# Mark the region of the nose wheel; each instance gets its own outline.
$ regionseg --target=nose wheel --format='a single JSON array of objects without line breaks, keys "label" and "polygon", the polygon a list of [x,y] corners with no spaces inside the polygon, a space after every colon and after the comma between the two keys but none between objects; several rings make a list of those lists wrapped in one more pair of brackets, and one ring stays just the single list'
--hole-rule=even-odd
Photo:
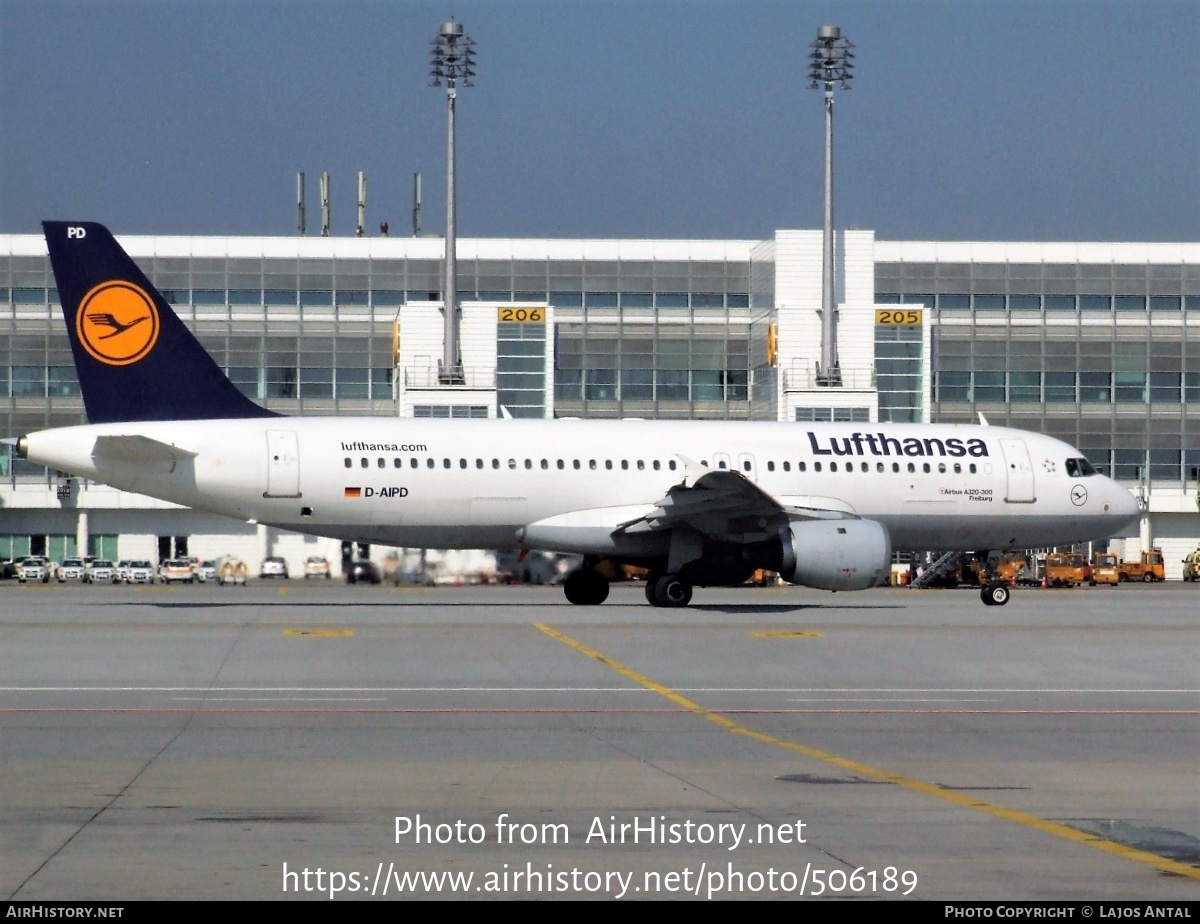
[{"label": "nose wheel", "polygon": [[991,606],[1002,606],[1006,604],[1010,597],[1010,590],[1008,586],[1002,583],[990,583],[982,588],[981,593],[982,602],[986,605]]}]

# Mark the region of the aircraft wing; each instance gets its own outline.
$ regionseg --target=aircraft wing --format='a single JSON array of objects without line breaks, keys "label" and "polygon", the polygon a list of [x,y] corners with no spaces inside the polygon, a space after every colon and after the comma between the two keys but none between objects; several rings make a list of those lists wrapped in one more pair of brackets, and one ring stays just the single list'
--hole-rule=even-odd
[{"label": "aircraft wing", "polygon": [[856,519],[856,514],[848,504],[836,498],[814,497],[776,497],[764,491],[740,472],[724,469],[710,470],[685,462],[688,477],[668,490],[651,511],[618,527],[618,532],[628,534],[652,532],[686,526],[712,538],[733,541],[754,541],[775,532],[792,520]]}]

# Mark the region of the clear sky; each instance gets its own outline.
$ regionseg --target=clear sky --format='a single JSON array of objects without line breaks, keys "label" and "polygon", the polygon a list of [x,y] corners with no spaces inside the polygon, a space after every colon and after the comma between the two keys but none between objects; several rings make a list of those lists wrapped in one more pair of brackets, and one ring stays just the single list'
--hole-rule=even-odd
[{"label": "clear sky", "polygon": [[821,226],[822,93],[808,89],[806,54],[820,24],[838,24],[858,55],[853,90],[837,95],[835,114],[837,225],[875,229],[881,239],[1194,241],[1200,239],[1200,7],[1194,0],[836,0],[451,0],[0,0],[0,232],[38,233],[42,218],[99,220],[124,234],[294,234],[296,172],[308,174],[308,233],[319,233],[318,174],[331,171],[334,234],[354,233],[356,171],[367,172],[369,234],[386,218],[394,235],[410,232],[412,173],[424,174],[424,229],[444,229],[445,91],[428,86],[429,42],[452,14],[478,43],[478,84],[459,95],[459,234],[473,237],[766,238],[778,229]]}]

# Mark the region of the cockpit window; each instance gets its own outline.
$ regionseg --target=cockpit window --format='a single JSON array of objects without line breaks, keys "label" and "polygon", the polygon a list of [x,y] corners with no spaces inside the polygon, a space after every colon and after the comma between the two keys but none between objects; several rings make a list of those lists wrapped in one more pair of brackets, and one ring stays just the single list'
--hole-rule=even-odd
[{"label": "cockpit window", "polygon": [[1066,460],[1066,472],[1069,477],[1085,477],[1097,474],[1095,469],[1086,458],[1070,458]]}]

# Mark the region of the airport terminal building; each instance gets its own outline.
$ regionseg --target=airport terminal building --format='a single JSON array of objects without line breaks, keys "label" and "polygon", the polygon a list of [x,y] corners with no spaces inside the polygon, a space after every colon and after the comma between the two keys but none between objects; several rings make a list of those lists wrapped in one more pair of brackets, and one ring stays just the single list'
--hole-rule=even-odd
[{"label": "airport terminal building", "polygon": [[[836,235],[838,384],[816,376],[821,352],[821,231],[779,231],[767,240],[589,240],[459,239],[457,253],[463,381],[449,386],[438,380],[443,331],[441,292],[443,241],[439,238],[328,238],[120,237],[122,243],[243,393],[281,414],[476,417],[602,417],[880,421],[988,422],[1048,433],[1081,448],[1095,466],[1137,492],[1145,513],[1135,534],[1118,540],[1126,558],[1152,546],[1163,548],[1169,576],[1178,577],[1182,555],[1200,545],[1200,244],[880,241],[868,230]],[[30,466],[0,453],[0,558],[33,554],[159,559],[177,555],[289,558],[296,571],[307,554],[335,558],[337,543],[191,511]],[[45,246],[40,235],[0,235],[0,437],[87,422]]]}]

